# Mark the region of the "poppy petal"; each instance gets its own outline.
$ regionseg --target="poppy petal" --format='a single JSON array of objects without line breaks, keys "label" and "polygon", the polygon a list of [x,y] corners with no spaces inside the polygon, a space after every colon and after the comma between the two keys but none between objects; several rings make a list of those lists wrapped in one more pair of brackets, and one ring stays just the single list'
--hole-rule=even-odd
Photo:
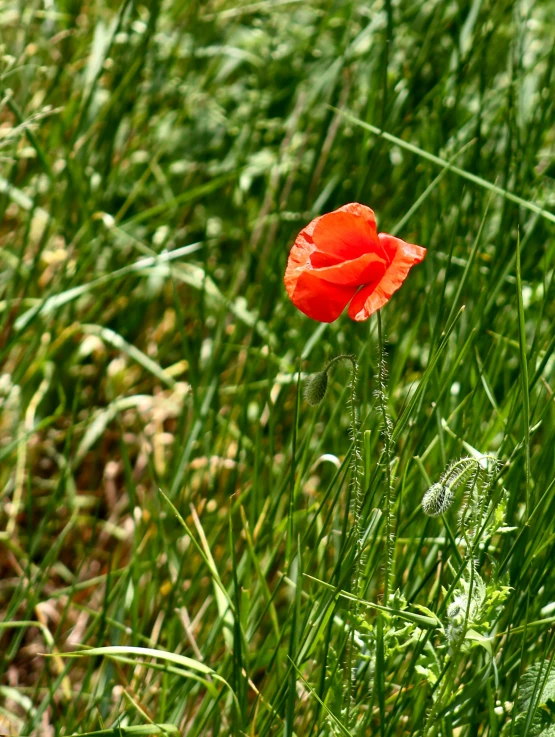
[{"label": "poppy petal", "polygon": [[310,262],[313,268],[316,269],[338,265],[342,263],[342,260],[337,258],[332,254],[327,253],[317,250],[313,250],[310,255]]},{"label": "poppy petal", "polygon": [[425,257],[426,253],[426,249],[420,246],[408,243],[394,236],[382,232],[378,236],[380,243],[388,253],[392,254],[393,258],[400,258],[411,266],[421,262]]},{"label": "poppy petal", "polygon": [[[309,270],[322,269],[321,277],[333,283],[356,286],[377,278],[380,268],[372,263],[379,264],[383,263],[383,258],[367,251],[379,247],[379,243],[375,229],[375,219],[373,211],[365,206],[352,203],[332,213],[314,219],[299,233],[290,252],[284,277],[285,285],[291,300],[297,286],[297,282],[302,273]],[[367,250],[359,255],[360,247],[351,248],[348,239],[350,257],[346,259],[343,255],[318,249],[314,242],[314,233],[322,221],[336,214],[347,218],[347,225],[351,232],[355,234],[357,243],[363,243]],[[341,271],[324,271],[329,267],[338,267]],[[330,243],[324,239],[324,246],[327,247]],[[361,257],[365,257],[365,261],[358,261]],[[347,233],[346,238],[351,238]]]},{"label": "poppy petal", "polygon": [[393,254],[393,258],[384,275],[378,282],[364,286],[354,297],[349,307],[348,315],[355,321],[365,320],[372,314],[382,307],[400,287],[406,278],[412,266],[422,261],[426,253],[426,249],[415,245],[406,243],[400,239],[381,232],[378,237],[386,253]]},{"label": "poppy petal", "polygon": [[369,207],[355,203],[351,203],[335,211],[322,216],[315,222],[311,236],[315,246],[318,251],[331,256],[339,262],[355,259],[367,253],[380,253],[380,247],[376,227],[376,221],[374,213]]},{"label": "poppy petal", "polygon": [[338,317],[350,301],[349,316],[356,321],[364,320],[385,304],[404,281],[411,267],[424,259],[427,250],[384,233],[377,234],[375,217],[372,209],[357,203],[351,203],[311,221],[298,235],[290,252],[284,279],[287,292],[297,308],[313,319],[323,322],[331,322]]},{"label": "poppy petal", "polygon": [[315,251],[315,247],[310,237],[307,237],[307,228],[304,228],[299,234],[295,240],[295,242],[291,249],[288,259],[286,273],[292,272],[295,269],[300,269],[305,268],[312,254]]},{"label": "poppy petal", "polygon": [[381,308],[390,298],[380,288],[379,281],[365,286],[358,291],[353,298],[349,306],[348,314],[350,318],[356,321],[361,321],[365,320],[372,314]]},{"label": "poppy petal", "polygon": [[[284,276],[284,283],[289,296],[293,301],[293,297],[299,277],[307,270],[312,270],[311,256],[315,250],[311,235],[309,231],[314,222],[313,220],[308,226],[299,233],[290,251]],[[321,265],[329,265],[329,260]]]},{"label": "poppy petal", "polygon": [[306,315],[315,320],[328,323],[337,319],[353,296],[358,286],[334,284],[319,278],[312,269],[301,273],[291,293],[288,288],[290,298],[296,307]]},{"label": "poppy petal", "polygon": [[[378,280],[384,275],[387,265],[385,260],[375,254],[364,254],[358,258],[335,265],[316,269],[312,272],[323,280],[340,285],[359,286],[370,282],[374,282]],[[312,264],[315,260],[311,258]]]}]

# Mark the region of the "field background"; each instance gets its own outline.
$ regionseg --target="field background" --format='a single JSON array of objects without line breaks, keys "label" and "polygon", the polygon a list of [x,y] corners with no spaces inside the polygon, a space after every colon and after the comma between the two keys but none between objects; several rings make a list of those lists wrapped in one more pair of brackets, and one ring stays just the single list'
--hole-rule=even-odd
[{"label": "field background", "polygon": [[[182,733],[188,735],[473,735],[552,734],[555,591],[554,261],[555,249],[554,4],[550,1],[454,0],[306,0],[214,1],[5,0],[0,5],[0,407],[0,733],[30,735]],[[387,479],[375,378],[379,360],[376,320],[318,325],[296,311],[285,295],[282,278],[293,237],[311,218],[356,200],[374,208],[381,229],[428,248],[428,255],[382,312],[388,370],[387,404],[392,421],[393,600],[384,600]],[[473,566],[457,526],[462,490],[445,518],[427,518],[420,505],[423,494],[453,460],[482,453],[495,454],[501,463],[483,506],[491,519],[472,552]],[[360,544],[350,503],[349,365],[336,367],[325,402],[313,409],[303,400],[298,380],[342,352],[359,357],[358,404],[364,447]],[[487,587],[479,607],[469,604],[459,640],[452,623],[469,578]],[[351,589],[359,546],[364,547],[360,594],[365,601],[392,607],[386,612],[349,602],[337,592]],[[121,650],[66,659],[84,646]],[[157,650],[156,659],[130,647]]]}]

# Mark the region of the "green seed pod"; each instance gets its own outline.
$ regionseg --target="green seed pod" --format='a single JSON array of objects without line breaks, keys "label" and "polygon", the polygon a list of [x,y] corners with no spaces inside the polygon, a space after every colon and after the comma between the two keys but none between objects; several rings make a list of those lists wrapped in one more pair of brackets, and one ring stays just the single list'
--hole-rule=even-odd
[{"label": "green seed pod", "polygon": [[327,371],[321,371],[310,376],[305,384],[304,393],[305,400],[312,406],[318,405],[324,398],[327,390],[328,382],[328,378]]},{"label": "green seed pod", "polygon": [[447,511],[453,502],[454,498],[453,489],[440,483],[434,483],[426,492],[422,500],[422,507],[425,514],[434,517],[439,516]]}]

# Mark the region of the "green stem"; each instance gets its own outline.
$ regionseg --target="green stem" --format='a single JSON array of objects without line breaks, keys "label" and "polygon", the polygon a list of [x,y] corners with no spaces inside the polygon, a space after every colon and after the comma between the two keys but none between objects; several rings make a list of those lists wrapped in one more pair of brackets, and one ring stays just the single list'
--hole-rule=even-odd
[{"label": "green stem", "polygon": [[[358,366],[355,357],[350,354],[342,354],[331,359],[322,371],[327,374],[336,363],[342,360],[347,360],[351,362],[350,395],[350,426],[352,443],[351,472],[351,483],[349,491],[349,512],[353,517],[355,542],[355,553],[354,572],[352,582],[353,594],[358,595],[359,591],[363,539],[361,529],[361,516],[363,500],[363,491],[360,479],[361,465],[360,442],[360,436],[357,412],[356,390]],[[351,628],[348,638],[344,670],[345,682],[349,684],[345,690],[347,723],[350,723],[354,715],[351,710],[355,700],[356,679],[355,674],[356,657],[355,626]],[[355,614],[355,623],[359,607],[358,602],[351,602],[350,606]]]},{"label": "green stem", "polygon": [[[351,484],[349,498],[349,506],[354,518],[356,547],[355,571],[352,585],[354,593],[358,593],[360,574],[360,562],[362,541],[360,531],[360,518],[362,503],[362,490],[360,480],[360,453],[359,430],[356,406],[356,394],[357,372],[358,367],[355,357],[349,354],[345,354],[333,358],[323,371],[327,372],[337,362],[344,359],[351,361],[350,398],[350,414],[351,436],[353,444],[351,463]],[[346,692],[348,699],[346,707],[347,713],[347,722],[349,722],[351,707],[354,700],[355,680],[353,666],[356,652],[355,635],[355,627],[353,627],[349,636],[345,666],[345,679],[350,684]],[[358,608],[358,604],[354,603],[354,610],[356,615]]]},{"label": "green stem", "polygon": [[360,533],[360,519],[363,499],[362,488],[360,481],[360,465],[361,461],[360,446],[360,436],[356,406],[356,389],[358,365],[354,356],[350,354],[342,354],[331,359],[323,371],[327,373],[335,363],[341,360],[347,360],[351,362],[351,377],[349,386],[350,392],[350,428],[353,445],[351,463],[351,485],[350,504],[353,514],[355,527],[356,549],[356,555],[355,576],[353,582],[353,588],[355,595],[357,592],[360,574],[360,558],[362,542],[362,537]]},{"label": "green stem", "polygon": [[433,705],[429,713],[424,726],[423,737],[427,737],[435,732],[436,718],[452,698],[455,690],[454,682],[457,671],[458,660],[469,624],[474,582],[474,569],[471,564],[470,582],[467,605],[462,630],[453,646],[452,654],[444,669],[445,679],[442,685],[440,693]]},{"label": "green stem", "polygon": [[[386,547],[384,579],[384,604],[387,605],[389,601],[391,584],[393,559],[392,520],[392,487],[391,464],[392,430],[387,408],[386,389],[386,369],[381,314],[378,310],[377,315],[378,337],[378,368],[377,377],[378,383],[377,396],[382,418],[382,430],[384,445],[382,457],[385,467],[386,488],[385,493],[385,541]],[[385,725],[386,721],[385,704],[386,700],[385,689],[385,631],[387,624],[382,613],[377,617],[376,628],[376,658],[375,687],[377,692],[380,717],[380,734],[385,737]]]},{"label": "green stem", "polygon": [[386,388],[386,370],[381,315],[379,310],[377,314],[379,352],[378,375],[378,393],[380,408],[382,416],[386,486],[385,500],[386,550],[384,593],[384,603],[387,605],[390,592],[393,557],[392,532],[392,488],[391,465],[391,423],[387,411]]}]

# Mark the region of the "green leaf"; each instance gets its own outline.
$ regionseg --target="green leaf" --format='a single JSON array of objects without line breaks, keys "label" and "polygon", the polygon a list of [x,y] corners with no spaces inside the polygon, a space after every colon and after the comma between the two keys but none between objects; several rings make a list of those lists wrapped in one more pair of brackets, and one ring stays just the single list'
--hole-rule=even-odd
[{"label": "green leaf", "polygon": [[555,725],[549,724],[550,718],[548,713],[543,709],[548,701],[555,701],[555,672],[550,661],[533,664],[523,675],[520,682],[518,698],[516,706],[516,719],[517,733],[526,737],[537,737],[545,732],[549,735]]},{"label": "green leaf", "polygon": [[465,635],[465,639],[469,640],[483,647],[488,653],[493,658],[492,642],[491,638],[486,637],[473,629],[469,629]]},{"label": "green leaf", "polygon": [[179,734],[178,728],[172,724],[164,723],[162,724],[156,724],[133,726],[116,726],[106,729],[82,733],[74,733],[74,735],[79,734],[79,737],[123,737],[129,735],[146,735],[169,734]]},{"label": "green leaf", "polygon": [[134,654],[146,657],[152,657],[176,664],[190,670],[195,670],[214,677],[219,680],[224,680],[213,669],[201,662],[185,656],[157,649],[151,648],[132,646],[106,646],[79,651],[75,651],[61,654],[64,657],[88,657],[102,655],[112,656],[119,655],[128,656]]},{"label": "green leaf", "polygon": [[537,707],[543,705],[549,700],[555,700],[555,669],[550,667],[550,662],[546,661],[543,663],[537,663],[531,666],[523,675],[521,680],[517,705],[518,712],[527,712],[533,699]]}]

